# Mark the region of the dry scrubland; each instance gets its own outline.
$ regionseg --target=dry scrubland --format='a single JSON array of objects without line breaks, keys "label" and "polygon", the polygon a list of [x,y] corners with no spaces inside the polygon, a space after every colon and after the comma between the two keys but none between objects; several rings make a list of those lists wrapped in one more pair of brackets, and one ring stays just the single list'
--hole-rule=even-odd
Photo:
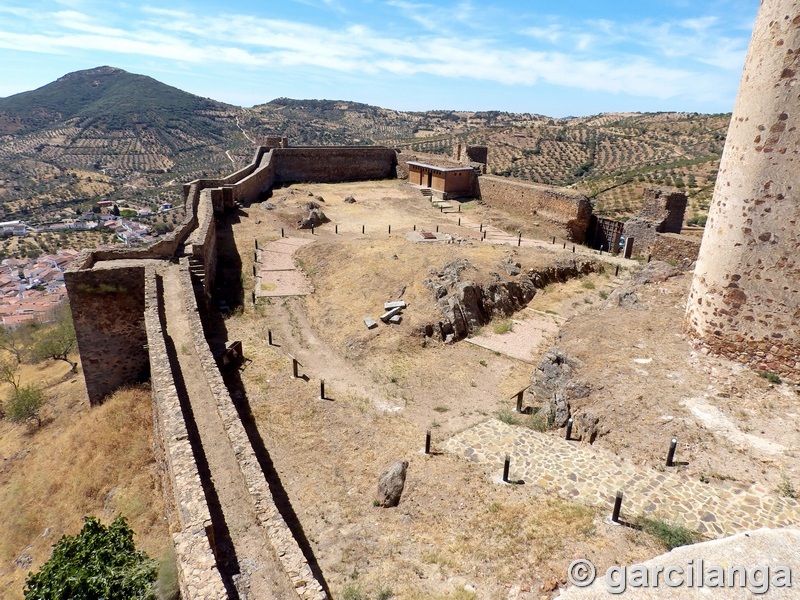
[{"label": "dry scrubland", "polygon": [[[447,455],[425,456],[422,451],[426,429],[432,428],[434,443],[512,406],[511,395],[526,385],[532,365],[468,344],[424,344],[417,330],[439,318],[433,298],[420,282],[453,258],[465,257],[481,270],[478,281],[513,251],[525,269],[545,265],[555,255],[548,249],[493,247],[474,240],[467,245],[411,244],[404,236],[416,222],[418,229],[458,232],[453,218],[438,212],[415,191],[398,181],[332,185],[298,185],[274,191],[269,201],[278,207],[271,212],[255,204],[234,217],[234,234],[242,258],[245,287],[250,290],[253,239],[273,240],[282,225],[290,235],[311,235],[291,230],[306,202],[321,194],[323,210],[339,225],[340,236],[334,237],[332,223],[317,230],[317,242],[297,253],[298,262],[312,280],[317,292],[304,298],[271,299],[227,319],[228,338],[243,340],[246,355],[253,359],[242,375],[255,419],[336,599],[362,591],[370,599],[390,590],[399,598],[537,598],[565,577],[567,566],[575,555],[589,555],[600,565],[638,560],[659,552],[656,542],[644,534],[609,526],[603,512],[542,493],[531,486],[498,485],[499,472],[487,475],[477,466]],[[540,309],[571,314],[601,300],[599,293],[609,289],[610,277],[599,275],[549,288],[533,300]],[[392,461],[410,461],[406,491],[398,508],[385,510],[372,506],[378,476]],[[398,297],[404,286],[403,299],[409,302],[402,325],[367,331],[362,318],[379,316],[384,302]],[[291,379],[290,352],[299,358],[309,381]],[[325,379],[327,402],[319,399],[319,379]],[[266,330],[271,329],[277,346],[268,347]],[[344,204],[343,197],[353,194],[357,204]]]},{"label": "dry scrubland", "polygon": [[[159,475],[153,452],[153,420],[149,388],[133,387],[119,390],[103,406],[90,410],[81,376],[70,373],[67,363],[48,361],[37,365],[22,365],[22,384],[37,382],[44,386],[49,401],[43,412],[43,427],[15,425],[5,420],[0,421],[0,535],[0,598],[21,599],[24,581],[29,572],[37,570],[50,556],[51,547],[63,534],[74,535],[82,528],[84,515],[94,515],[109,524],[117,514],[124,514],[136,534],[136,544],[157,560],[163,558],[171,545]],[[0,391],[5,398],[7,383]]]}]

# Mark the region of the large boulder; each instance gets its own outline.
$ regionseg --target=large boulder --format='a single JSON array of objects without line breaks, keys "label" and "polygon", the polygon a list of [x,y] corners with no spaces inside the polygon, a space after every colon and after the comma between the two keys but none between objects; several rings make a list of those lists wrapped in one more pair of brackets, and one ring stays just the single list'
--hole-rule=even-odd
[{"label": "large boulder", "polygon": [[380,476],[378,486],[378,501],[382,507],[393,507],[398,505],[404,489],[407,468],[409,463],[406,461],[398,461],[392,465]]},{"label": "large boulder", "polygon": [[636,293],[632,290],[628,288],[616,288],[609,296],[602,306],[602,308],[614,308],[618,307],[634,309],[646,309],[645,305],[640,301]]}]

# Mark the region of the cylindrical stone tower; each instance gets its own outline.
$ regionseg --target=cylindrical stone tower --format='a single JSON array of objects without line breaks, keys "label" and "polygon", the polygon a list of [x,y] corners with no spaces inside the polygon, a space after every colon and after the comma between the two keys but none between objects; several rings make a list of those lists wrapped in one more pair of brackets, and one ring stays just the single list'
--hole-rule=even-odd
[{"label": "cylindrical stone tower", "polygon": [[759,369],[797,377],[800,363],[800,269],[797,264],[800,251],[800,43],[800,0],[762,0],[756,21],[724,150],[687,307],[686,329],[695,340],[715,354],[723,355]]}]

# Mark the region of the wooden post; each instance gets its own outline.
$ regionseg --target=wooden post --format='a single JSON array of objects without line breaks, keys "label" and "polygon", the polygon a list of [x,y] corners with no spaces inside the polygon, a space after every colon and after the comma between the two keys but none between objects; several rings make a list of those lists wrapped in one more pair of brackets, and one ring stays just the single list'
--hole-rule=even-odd
[{"label": "wooden post", "polygon": [[391,235],[391,224],[389,224],[388,227],[388,234]]},{"label": "wooden post", "polygon": [[507,455],[505,457],[503,473],[503,482],[508,483],[509,483],[510,458],[510,457],[511,456]]},{"label": "wooden post", "polygon": [[321,401],[326,399],[325,394],[325,384],[324,380],[320,380],[320,397]]},{"label": "wooden post", "polygon": [[284,233],[284,229],[282,226],[281,231],[281,238],[285,237]]},{"label": "wooden post", "polygon": [[268,330],[268,344],[269,346],[273,346],[273,341],[272,334],[271,330]]},{"label": "wooden post", "polygon": [[427,430],[426,435],[425,450],[425,454],[428,455],[430,454],[431,440],[431,430]]},{"label": "wooden post", "polygon": [[573,419],[569,417],[567,424],[565,439],[565,440],[569,441],[571,438],[571,434],[573,426]]}]

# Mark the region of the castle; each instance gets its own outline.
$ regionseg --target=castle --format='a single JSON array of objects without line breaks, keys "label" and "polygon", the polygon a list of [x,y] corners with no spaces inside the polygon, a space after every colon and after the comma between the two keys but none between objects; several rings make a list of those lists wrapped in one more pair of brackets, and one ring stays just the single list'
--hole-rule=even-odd
[{"label": "castle", "polygon": [[[158,445],[165,472],[183,598],[225,597],[225,586],[215,560],[214,530],[175,378],[175,352],[167,334],[164,285],[169,277],[179,285],[202,369],[264,529],[279,554],[299,598],[326,598],[326,593],[275,506],[254,454],[204,336],[201,314],[217,273],[216,215],[238,204],[254,203],[277,182],[329,182],[404,177],[412,167],[421,186],[425,166],[386,147],[289,147],[286,138],[270,138],[246,167],[224,178],[196,180],[183,186],[187,217],[175,231],[149,248],[85,251],[76,265],[65,274],[89,399],[94,405],[123,384],[151,379]],[[794,94],[797,52],[800,47],[800,20],[794,1],[779,0],[761,5],[723,158],[688,305],[686,327],[696,341],[713,351],[758,368],[792,374],[800,349],[798,298],[798,203],[793,192],[793,170],[797,149],[800,100]],[[567,238],[581,243],[589,225],[592,207],[585,195],[476,174],[471,189],[492,206],[520,211],[560,227]],[[473,153],[468,160],[485,158],[485,154]]]}]

